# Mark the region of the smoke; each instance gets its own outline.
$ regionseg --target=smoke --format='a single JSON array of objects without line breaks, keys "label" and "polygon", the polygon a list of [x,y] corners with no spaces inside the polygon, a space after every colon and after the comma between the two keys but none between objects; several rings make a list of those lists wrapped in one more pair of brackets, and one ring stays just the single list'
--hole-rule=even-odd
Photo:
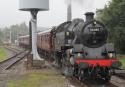
[{"label": "smoke", "polygon": [[89,1],[87,0],[72,0],[72,1],[81,5],[85,3],[83,2]]},{"label": "smoke", "polygon": [[[70,0],[73,2],[71,3],[77,4],[85,9],[89,9],[93,8],[95,0]],[[68,2],[68,0],[65,0],[66,5]]]},{"label": "smoke", "polygon": [[[85,0],[71,0],[71,1],[76,3],[79,4],[83,3]],[[68,2],[69,4],[69,0],[65,0],[66,5]]]},{"label": "smoke", "polygon": [[[71,0],[73,2],[81,5],[85,4],[92,3],[95,1],[93,0]],[[66,4],[67,2],[68,4],[69,0],[65,0]]]}]

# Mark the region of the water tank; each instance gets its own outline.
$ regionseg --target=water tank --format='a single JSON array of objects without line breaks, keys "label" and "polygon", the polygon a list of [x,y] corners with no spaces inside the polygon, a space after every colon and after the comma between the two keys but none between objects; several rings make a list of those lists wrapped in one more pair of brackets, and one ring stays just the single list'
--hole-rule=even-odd
[{"label": "water tank", "polygon": [[19,0],[19,9],[25,11],[30,11],[34,9],[37,9],[43,11],[49,10],[49,0]]}]

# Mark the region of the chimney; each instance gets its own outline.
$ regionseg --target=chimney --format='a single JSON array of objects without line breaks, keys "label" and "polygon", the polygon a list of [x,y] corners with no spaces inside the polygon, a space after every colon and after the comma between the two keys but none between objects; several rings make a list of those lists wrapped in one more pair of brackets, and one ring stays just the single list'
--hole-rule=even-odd
[{"label": "chimney", "polygon": [[86,22],[89,22],[93,20],[94,18],[94,13],[92,12],[88,12],[84,15],[86,15]]},{"label": "chimney", "polygon": [[72,19],[72,11],[71,0],[68,0],[67,7],[67,21],[71,21]]}]

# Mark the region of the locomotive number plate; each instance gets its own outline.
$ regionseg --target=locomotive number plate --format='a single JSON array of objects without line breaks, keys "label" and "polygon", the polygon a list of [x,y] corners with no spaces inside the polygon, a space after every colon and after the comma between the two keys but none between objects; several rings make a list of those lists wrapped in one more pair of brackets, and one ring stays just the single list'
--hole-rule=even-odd
[{"label": "locomotive number plate", "polygon": [[90,32],[96,32],[100,31],[101,27],[90,27],[88,28]]}]

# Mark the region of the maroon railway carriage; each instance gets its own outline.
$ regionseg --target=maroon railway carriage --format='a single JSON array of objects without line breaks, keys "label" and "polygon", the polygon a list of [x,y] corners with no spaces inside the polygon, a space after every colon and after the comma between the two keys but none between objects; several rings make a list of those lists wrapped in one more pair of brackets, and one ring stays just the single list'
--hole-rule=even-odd
[{"label": "maroon railway carriage", "polygon": [[[45,53],[43,54],[49,55],[53,54],[54,46],[54,41],[53,37],[54,37],[52,29],[53,28],[46,30],[38,33],[37,36],[37,43],[38,51],[41,53]],[[20,36],[19,39],[19,45],[27,48],[29,47],[29,37],[30,39],[29,35],[24,35],[26,36]]]},{"label": "maroon railway carriage", "polygon": [[49,55],[50,56],[53,52],[54,48],[54,44],[53,35],[52,29],[49,29],[42,32],[39,32],[37,38],[37,45],[40,53],[44,53],[45,55]]},{"label": "maroon railway carriage", "polygon": [[26,36],[20,36],[19,39],[19,45],[25,47],[29,46],[29,35],[24,35]]}]

